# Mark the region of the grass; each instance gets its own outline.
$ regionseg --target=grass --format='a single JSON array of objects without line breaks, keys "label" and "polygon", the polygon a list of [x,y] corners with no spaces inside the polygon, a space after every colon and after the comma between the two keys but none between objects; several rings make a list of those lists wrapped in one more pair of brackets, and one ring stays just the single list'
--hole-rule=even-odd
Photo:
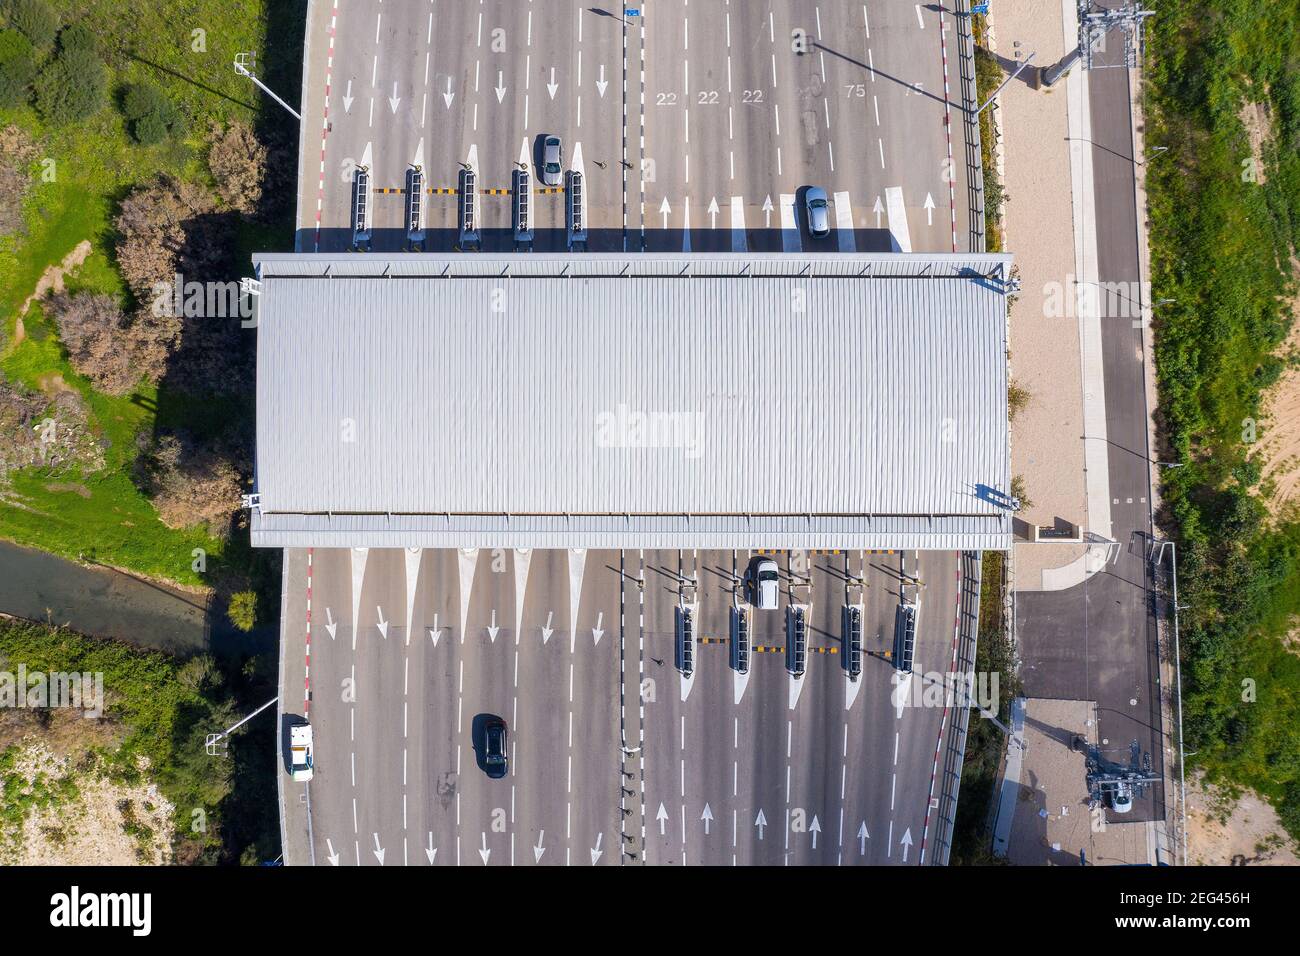
[{"label": "grass", "polygon": [[[210,400],[145,388],[121,399],[100,394],[72,370],[53,330],[35,304],[25,317],[26,339],[14,341],[18,311],[45,272],[84,240],[92,242],[93,254],[68,280],[68,288],[127,295],[113,260],[113,221],[118,203],[132,188],[165,171],[199,182],[211,182],[204,158],[204,137],[210,122],[259,121],[262,99],[248,80],[235,74],[231,64],[237,52],[264,52],[268,22],[277,24],[275,37],[289,45],[266,76],[293,100],[301,58],[292,29],[280,29],[306,15],[302,0],[141,0],[127,5],[115,0],[50,0],[62,23],[87,22],[97,35],[110,70],[114,102],[128,84],[148,79],[164,89],[185,115],[187,131],[182,139],[144,148],[131,139],[115,104],[87,122],[64,128],[51,128],[29,107],[0,112],[0,124],[17,123],[41,143],[41,159],[54,160],[51,182],[39,175],[48,167],[37,161],[22,234],[0,239],[0,315],[4,315],[0,373],[37,391],[53,372],[85,399],[91,431],[107,443],[107,468],[101,473],[60,474],[58,481],[84,484],[91,497],[47,490],[51,476],[34,467],[14,475],[9,503],[0,503],[0,536],[70,558],[89,553],[101,562],[189,585],[204,585],[205,577],[191,569],[193,548],[202,548],[219,567],[228,548],[199,529],[167,529],[131,478],[138,435],[181,426],[203,437],[217,434],[235,420],[251,421],[253,398]],[[292,223],[242,223],[233,250],[239,273],[251,274],[249,256],[253,250],[292,248]]]},{"label": "grass", "polygon": [[[211,862],[269,858],[278,842],[274,812],[250,805],[249,794],[236,793],[237,781],[253,775],[265,779],[252,793],[266,800],[266,780],[271,780],[270,806],[274,805],[274,756],[271,735],[263,732],[235,738],[227,761],[207,756],[204,747],[205,734],[229,727],[248,707],[248,701],[235,699],[230,680],[209,657],[197,657],[181,662],[167,654],[88,637],[66,630],[33,623],[0,620],[0,667],[13,672],[23,663],[29,671],[102,673],[106,706],[103,719],[123,728],[115,748],[88,741],[84,748],[102,760],[110,777],[135,784],[146,774],[176,808],[176,852],[178,860]],[[8,786],[0,811],[5,830],[13,831],[31,809],[75,797],[75,781],[68,778],[56,785],[39,784],[24,798],[11,800]],[[241,679],[251,700],[267,692],[266,683],[275,676],[256,672],[253,680]],[[11,776],[16,745],[0,753],[0,778]],[[201,829],[191,825],[194,819],[203,821]],[[148,770],[140,770],[142,757]]]},{"label": "grass", "polygon": [[[980,113],[981,160],[983,169],[985,230],[985,252],[1003,252],[1001,212],[1005,197],[995,160],[993,106]],[[975,44],[975,67],[977,99],[980,104],[995,92],[1004,75],[996,59],[987,49],[987,23],[984,15],[973,15],[972,20],[972,33]]]},{"label": "grass", "polygon": [[[1147,164],[1153,296],[1176,300],[1160,310],[1155,336],[1164,458],[1184,465],[1163,471],[1161,527],[1179,543],[1185,733],[1191,766],[1203,769],[1211,783],[1251,788],[1273,802],[1291,836],[1300,836],[1300,660],[1282,642],[1300,612],[1300,525],[1291,517],[1271,518],[1260,499],[1259,466],[1247,424],[1260,421],[1264,395],[1283,369],[1279,352],[1292,320],[1286,300],[1296,291],[1290,264],[1300,237],[1300,36],[1293,27],[1300,17],[1300,0],[1258,4],[1241,0],[1212,0],[1189,8],[1169,7],[1153,20],[1148,37],[1147,142],[1169,150]],[[1272,139],[1263,149],[1264,181],[1241,175],[1252,149],[1239,113],[1247,102],[1265,102],[1273,119]]]}]

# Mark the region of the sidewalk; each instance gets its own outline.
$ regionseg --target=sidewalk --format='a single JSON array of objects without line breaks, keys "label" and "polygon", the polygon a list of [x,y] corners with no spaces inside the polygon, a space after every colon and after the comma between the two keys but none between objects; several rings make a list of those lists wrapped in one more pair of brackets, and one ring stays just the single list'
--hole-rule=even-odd
[{"label": "sidewalk", "polygon": [[[1017,516],[1018,542],[1014,556],[1016,590],[1057,590],[1073,586],[1105,565],[1106,548],[1086,546],[1084,540],[1111,539],[1106,433],[1098,309],[1095,296],[1079,298],[1076,283],[1096,284],[1096,240],[1093,215],[1089,104],[1083,73],[1077,68],[1053,89],[1033,90],[1024,81],[1032,69],[1002,90],[995,107],[1000,137],[997,153],[1007,196],[1004,212],[1005,246],[1015,254],[1022,292],[1011,308],[1011,378],[1031,396],[1012,427],[1012,472],[1021,477],[1029,503]],[[1078,28],[1074,4],[1004,0],[990,24],[990,44],[1009,71],[1032,53],[1035,67],[1057,62],[1075,42]],[[1060,540],[1029,542],[1033,528],[1052,529]]]}]

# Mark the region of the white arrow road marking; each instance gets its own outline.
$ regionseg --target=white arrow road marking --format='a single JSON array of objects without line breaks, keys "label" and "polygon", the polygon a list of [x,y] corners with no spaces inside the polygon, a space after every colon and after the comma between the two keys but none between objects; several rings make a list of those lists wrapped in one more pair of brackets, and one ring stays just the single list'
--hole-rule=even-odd
[{"label": "white arrow road marking", "polygon": [[719,206],[717,202],[716,195],[711,200],[707,210],[711,218],[711,229],[716,229],[716,222],[719,211]]},{"label": "white arrow road marking", "polygon": [[558,89],[558,85],[555,81],[555,68],[551,66],[550,75],[550,81],[547,85],[547,89],[550,97],[553,100]]},{"label": "white arrow road marking", "polygon": [[550,637],[555,632],[551,625],[554,612],[548,611],[546,623],[541,629],[544,645],[548,642]]},{"label": "white arrow road marking", "polygon": [[809,831],[812,835],[812,849],[816,850],[817,847],[818,835],[821,831],[821,827],[817,816],[815,813],[809,828]]},{"label": "white arrow road marking", "polygon": [[429,634],[436,649],[440,634],[438,615],[435,611],[433,625],[429,630]]},{"label": "white arrow road marking", "polygon": [[447,79],[447,90],[442,94],[447,108],[450,108],[455,95],[451,90],[452,80],[450,76]]},{"label": "white arrow road marking", "polygon": [[757,814],[754,825],[758,828],[760,841],[764,840],[764,828],[766,827],[767,823],[763,810],[760,808]]},{"label": "white arrow road marking", "polygon": [[397,107],[400,102],[400,99],[397,95],[397,83],[396,80],[393,84],[393,93],[388,102],[389,102],[390,108],[395,115]]},{"label": "white arrow road marking", "polygon": [[339,866],[339,856],[332,846],[332,842],[328,839],[327,840],[328,858],[332,866]]},{"label": "white arrow road marking", "polygon": [[870,837],[864,821],[862,821],[857,834],[860,844],[860,856],[865,855],[866,840]]},{"label": "white arrow road marking", "polygon": [[731,221],[731,244],[733,252],[742,252],[747,251],[747,247],[743,203],[743,197],[734,196],[730,198]]},{"label": "white arrow road marking", "polygon": [[801,239],[798,228],[795,212],[795,204],[796,196],[792,194],[780,194],[779,198],[780,216],[782,235],[782,248],[784,252],[801,252]]},{"label": "white arrow road marking", "polygon": [[933,221],[933,211],[935,207],[935,204],[931,194],[927,192],[924,204],[924,208],[927,214],[927,225],[932,225]]},{"label": "white arrow road marking", "polygon": [[430,830],[428,833],[428,847],[425,848],[425,852],[429,862],[431,865],[435,862],[437,850],[433,845],[433,836]]},{"label": "white arrow road marking", "polygon": [[336,638],[337,624],[333,619],[331,610],[327,605],[326,610],[326,629],[333,641]]},{"label": "white arrow road marking", "polygon": [[884,211],[883,205],[879,196],[877,196],[873,208],[876,218],[876,227],[877,229],[881,228],[881,217]]},{"label": "white arrow road marking", "polygon": [[490,640],[494,643],[499,632],[499,628],[496,624],[496,611],[494,608],[491,613],[491,623],[486,629],[490,637]]},{"label": "white arrow road marking", "polygon": [[666,196],[662,201],[659,210],[663,218],[662,228],[666,230],[668,227],[668,219],[671,207]]},{"label": "white arrow road marking", "polygon": [[592,629],[592,633],[594,641],[594,645],[598,646],[600,640],[604,632],[602,627],[603,621],[603,610],[598,613],[598,620],[596,625]]},{"label": "white arrow road marking", "polygon": [[602,63],[599,68],[599,75],[596,84],[599,95],[603,98],[607,86],[607,82],[605,79],[605,67]]},{"label": "white arrow road marking", "polygon": [[656,819],[659,823],[660,827],[660,835],[664,836],[666,832],[665,828],[668,815],[664,804],[661,802],[659,809],[656,815]]},{"label": "white arrow road marking", "polygon": [[499,103],[502,102],[507,89],[503,84],[503,72],[498,70],[498,83],[495,88],[495,92]]},{"label": "white arrow road marking", "polygon": [[388,627],[389,623],[384,617],[382,607],[377,605],[377,615],[378,617],[377,626],[383,638],[386,640],[388,632]]},{"label": "white arrow road marking", "polygon": [[903,862],[906,863],[908,859],[908,853],[913,841],[910,832],[910,827],[906,829],[904,834],[900,840],[900,844],[903,849]]},{"label": "white arrow road marking", "polygon": [[850,194],[846,191],[836,191],[834,195],[838,248],[840,252],[856,252],[856,243],[850,199]]},{"label": "white arrow road marking", "polygon": [[532,848],[535,856],[535,862],[539,862],[545,851],[545,846],[543,845],[545,832],[543,828],[539,833],[537,844]]},{"label": "white arrow road marking", "polygon": [[771,214],[774,207],[769,193],[765,198],[764,202],[762,206],[762,210],[765,214],[765,229],[770,229],[771,219]]},{"label": "white arrow road marking", "polygon": [[372,851],[381,866],[384,865],[384,861],[385,851],[380,844],[379,838],[377,833],[373,833],[376,848]]},{"label": "white arrow road marking", "polygon": [[486,833],[482,832],[482,848],[478,850],[479,854],[483,861],[484,865],[487,865],[490,854],[491,851],[487,848],[486,839]]},{"label": "white arrow road marking", "polygon": [[598,833],[595,847],[591,848],[591,859],[592,865],[596,865],[599,859],[603,854],[601,847],[603,837],[603,833]]},{"label": "white arrow road marking", "polygon": [[706,836],[710,834],[711,823],[714,818],[709,804],[707,801],[700,819],[704,822],[705,834]]},{"label": "white arrow road marking", "polygon": [[351,78],[347,82],[345,93],[342,99],[344,107],[345,113],[350,112],[350,107],[354,99],[351,94]]}]

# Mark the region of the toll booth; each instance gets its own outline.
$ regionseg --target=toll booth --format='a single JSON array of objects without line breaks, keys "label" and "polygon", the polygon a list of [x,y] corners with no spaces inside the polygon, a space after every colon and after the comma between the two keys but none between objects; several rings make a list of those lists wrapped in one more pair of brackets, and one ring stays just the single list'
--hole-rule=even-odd
[{"label": "toll booth", "polygon": [[896,613],[893,660],[896,668],[905,673],[911,673],[913,668],[916,628],[917,605],[903,602],[897,606]]},{"label": "toll booth", "polygon": [[514,238],[517,245],[530,246],[533,240],[533,233],[531,221],[531,206],[532,198],[531,175],[529,171],[516,169],[513,175],[513,208]]},{"label": "toll booth", "polygon": [[675,611],[675,664],[685,678],[693,675],[695,649],[694,620],[694,612],[692,607],[685,605],[678,605]]},{"label": "toll booth", "polygon": [[842,615],[841,652],[843,666],[851,680],[857,681],[862,671],[862,608],[856,605],[844,605]]},{"label": "toll booth", "polygon": [[458,244],[462,250],[477,250],[480,246],[480,237],[478,229],[478,195],[475,170],[469,168],[461,169],[459,180],[459,219]]},{"label": "toll booth", "polygon": [[353,217],[354,247],[359,249],[368,248],[371,237],[371,226],[370,179],[368,167],[358,166],[354,173]]},{"label": "toll booth", "polygon": [[749,617],[747,609],[739,607],[733,605],[730,610],[730,666],[739,674],[747,674],[749,669],[750,653],[750,640]]},{"label": "toll booth", "polygon": [[424,177],[421,167],[415,166],[407,172],[406,208],[407,234],[408,243],[414,248],[422,248],[425,239],[424,210]]},{"label": "toll booth", "polygon": [[585,217],[585,190],[582,173],[575,170],[567,170],[566,175],[566,219],[569,247],[584,249],[587,241],[587,227]]},{"label": "toll booth", "polygon": [[804,607],[787,605],[786,618],[786,667],[790,674],[796,678],[800,678],[805,674],[807,655],[807,638],[806,615]]}]

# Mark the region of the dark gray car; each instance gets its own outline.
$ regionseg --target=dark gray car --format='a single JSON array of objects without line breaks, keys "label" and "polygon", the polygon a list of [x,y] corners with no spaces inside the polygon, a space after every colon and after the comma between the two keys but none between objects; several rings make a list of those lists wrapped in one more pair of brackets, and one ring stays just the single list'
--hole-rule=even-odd
[{"label": "dark gray car", "polygon": [[561,140],[558,136],[550,135],[543,140],[543,149],[541,179],[546,186],[557,186],[561,184],[563,168],[563,153]]}]

